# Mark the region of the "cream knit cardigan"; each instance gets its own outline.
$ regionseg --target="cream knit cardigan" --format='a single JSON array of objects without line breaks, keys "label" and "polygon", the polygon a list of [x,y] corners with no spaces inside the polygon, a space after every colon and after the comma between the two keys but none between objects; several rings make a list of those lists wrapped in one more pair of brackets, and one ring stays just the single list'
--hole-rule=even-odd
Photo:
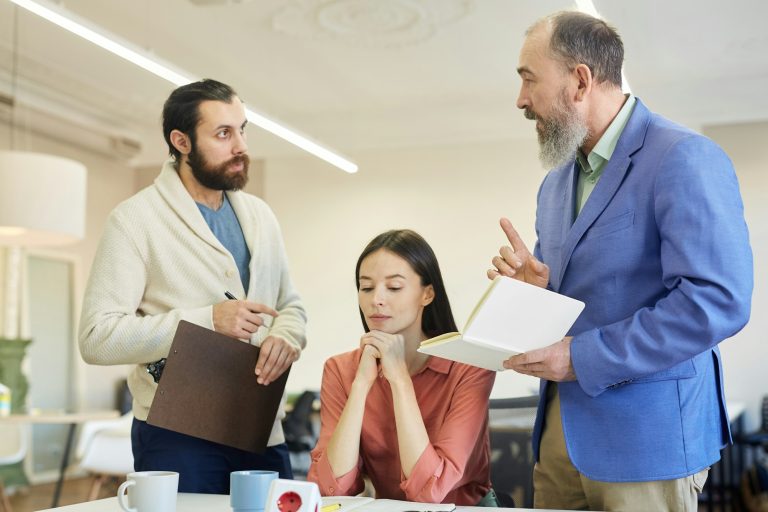
[{"label": "cream knit cardigan", "polygon": [[[172,160],[168,160],[153,184],[117,206],[109,217],[93,263],[84,299],[79,331],[79,343],[82,356],[86,363],[104,365],[135,364],[127,382],[133,396],[133,412],[137,419],[145,421],[157,386],[146,370],[146,364],[167,356],[178,322],[182,319],[213,330],[212,305],[226,300],[224,292],[229,291],[239,298],[245,295],[234,258],[211,231],[173,166]],[[250,339],[251,344],[259,345],[267,334],[281,336],[301,349],[305,346],[305,311],[289,277],[288,266],[279,226],[270,208],[260,198],[241,192],[226,192],[240,223],[251,257],[248,299],[274,308],[280,313],[267,329],[261,328]],[[280,421],[285,415],[281,404],[268,445],[284,442]]]}]

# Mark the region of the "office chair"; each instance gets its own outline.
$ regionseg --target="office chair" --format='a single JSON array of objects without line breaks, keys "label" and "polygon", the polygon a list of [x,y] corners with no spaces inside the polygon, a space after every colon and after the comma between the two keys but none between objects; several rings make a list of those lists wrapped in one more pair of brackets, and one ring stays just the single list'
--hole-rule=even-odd
[{"label": "office chair", "polygon": [[[7,425],[0,425],[0,465],[14,464],[21,461],[25,458],[27,450],[26,437],[25,433],[21,425],[13,424]],[[12,512],[10,501],[5,491],[5,486],[0,476],[0,506],[4,512]]]},{"label": "office chair", "polygon": [[762,400],[761,417],[761,426],[757,431],[739,436],[736,441],[757,448],[762,448],[764,452],[768,454],[768,395],[765,395]]},{"label": "office chair", "polygon": [[534,460],[531,439],[532,428],[539,399],[538,395],[521,397],[493,399],[489,400],[489,418],[491,453],[491,481],[501,506],[506,507],[515,507],[514,494],[523,507],[533,507],[533,482],[532,477]]},{"label": "office chair", "polygon": [[310,463],[310,452],[316,444],[318,434],[313,421],[314,403],[318,398],[318,392],[310,390],[306,390],[300,394],[294,403],[292,410],[288,412],[282,423],[286,442],[291,460],[293,471],[300,476],[306,476]]},{"label": "office chair", "polygon": [[92,474],[93,480],[89,491],[88,502],[98,498],[102,485],[112,479],[122,479],[129,473],[134,472],[134,464],[131,443],[131,427],[133,419],[133,414],[129,412],[114,420],[102,420],[85,422],[82,426],[76,450],[78,466]]}]

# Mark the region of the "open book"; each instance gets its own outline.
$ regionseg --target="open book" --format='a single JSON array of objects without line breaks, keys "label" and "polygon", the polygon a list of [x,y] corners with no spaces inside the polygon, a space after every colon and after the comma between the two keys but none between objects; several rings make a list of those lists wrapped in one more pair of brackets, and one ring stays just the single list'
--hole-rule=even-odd
[{"label": "open book", "polygon": [[340,507],[334,508],[334,512],[345,512],[349,511],[364,512],[443,512],[455,511],[455,504],[438,504],[404,501],[385,499],[376,499],[368,497],[332,496],[327,496],[322,498],[322,510],[328,509],[329,511],[335,505],[339,503]]},{"label": "open book", "polygon": [[496,371],[504,370],[502,362],[513,355],[549,345],[562,339],[585,306],[583,302],[508,277],[500,276],[493,280],[471,314],[462,333],[448,333],[423,341],[418,351],[424,353]]}]

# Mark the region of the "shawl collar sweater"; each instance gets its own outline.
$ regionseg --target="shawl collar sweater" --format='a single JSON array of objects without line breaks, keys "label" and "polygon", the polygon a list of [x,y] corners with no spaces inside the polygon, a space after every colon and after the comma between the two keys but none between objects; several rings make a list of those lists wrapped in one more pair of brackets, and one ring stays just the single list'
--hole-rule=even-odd
[{"label": "shawl collar sweater", "polygon": [[[93,262],[84,300],[79,330],[80,349],[84,360],[92,364],[108,365],[129,364],[134,365],[127,382],[134,398],[133,411],[136,419],[145,420],[157,387],[145,368],[146,364],[167,356],[178,322],[182,319],[213,330],[212,305],[226,300],[223,292],[228,290],[238,297],[246,296],[234,259],[210,230],[175,169],[172,160],[167,160],[153,184],[117,206],[109,216]],[[306,313],[289,277],[287,260],[279,227],[273,212],[262,200],[252,195],[237,191],[226,193],[237,216],[251,255],[249,292],[246,299],[275,308],[280,313],[277,318],[266,317],[267,328],[260,328],[248,341],[258,346],[267,335],[281,336],[301,349],[305,346]],[[284,441],[280,421],[285,414],[281,405],[269,442],[270,447]]]}]

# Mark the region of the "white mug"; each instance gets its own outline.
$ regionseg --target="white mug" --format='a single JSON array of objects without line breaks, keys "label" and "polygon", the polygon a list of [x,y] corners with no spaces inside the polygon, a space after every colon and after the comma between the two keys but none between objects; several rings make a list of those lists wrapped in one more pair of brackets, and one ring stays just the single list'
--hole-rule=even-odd
[{"label": "white mug", "polygon": [[[179,473],[167,471],[143,471],[128,474],[126,482],[121,484],[117,493],[118,503],[125,512],[175,512],[176,507]],[[127,490],[128,504],[124,502]]]}]

